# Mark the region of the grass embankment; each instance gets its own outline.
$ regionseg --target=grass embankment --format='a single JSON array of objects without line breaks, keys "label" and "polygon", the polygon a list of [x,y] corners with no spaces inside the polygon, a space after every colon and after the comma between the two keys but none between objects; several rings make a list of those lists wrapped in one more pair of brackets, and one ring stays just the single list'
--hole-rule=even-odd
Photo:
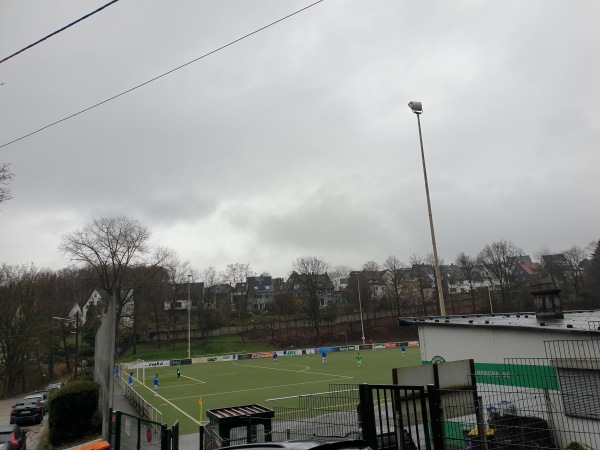
[{"label": "grass embankment", "polygon": [[[250,342],[243,343],[239,336],[223,336],[221,337],[209,338],[205,344],[198,341],[191,341],[191,357],[227,355],[234,353],[238,354],[258,352],[274,350],[270,344]],[[126,354],[119,358],[119,362],[126,362],[135,361],[139,359],[146,361],[156,361],[187,358],[188,352],[188,346],[187,342],[177,341],[174,343],[161,342],[160,347],[158,347],[156,342],[145,342],[137,345],[137,352],[133,355],[131,347]]]}]

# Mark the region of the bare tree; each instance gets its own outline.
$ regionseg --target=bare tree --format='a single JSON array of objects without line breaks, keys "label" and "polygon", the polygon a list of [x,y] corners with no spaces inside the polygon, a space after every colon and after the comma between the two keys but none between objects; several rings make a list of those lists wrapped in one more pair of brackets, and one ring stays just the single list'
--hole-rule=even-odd
[{"label": "bare tree", "polygon": [[362,270],[365,271],[373,271],[373,272],[381,270],[380,269],[380,265],[376,262],[372,260],[370,260],[363,264]]},{"label": "bare tree", "polygon": [[463,252],[461,252],[456,258],[455,263],[458,268],[462,274],[469,287],[469,293],[471,298],[472,306],[472,312],[475,313],[476,309],[476,301],[475,280],[477,263],[476,260]]},{"label": "bare tree", "polygon": [[189,276],[191,273],[191,269],[189,260],[182,261],[176,253],[172,252],[163,262],[163,266],[167,275],[167,283],[163,285],[163,296],[170,306],[169,311],[169,328],[172,332],[172,340],[171,344],[173,349],[175,348],[175,341],[177,328],[177,324],[181,311],[176,309],[177,301],[187,300]]},{"label": "bare tree", "polygon": [[196,298],[197,312],[197,320],[201,333],[203,341],[206,342],[206,335],[208,330],[217,326],[217,296],[219,287],[222,282],[221,274],[217,272],[216,268],[211,265],[199,273],[199,278],[203,283],[203,292],[197,292]]},{"label": "bare tree", "polygon": [[11,190],[9,186],[9,182],[14,178],[14,174],[11,172],[9,163],[0,163],[0,203],[10,200],[12,197]]},{"label": "bare tree", "polygon": [[46,331],[50,328],[48,323],[43,324],[44,317],[48,318],[45,313],[47,307],[46,303],[47,299],[42,288],[47,277],[33,265],[14,266],[3,264],[0,268],[0,357],[3,363],[3,370],[0,376],[2,380],[3,397],[21,392],[26,387],[25,382],[26,368],[34,361],[38,359],[38,349],[43,347],[48,334],[40,330]]},{"label": "bare tree", "polygon": [[297,273],[298,282],[302,285],[305,296],[305,309],[315,329],[317,336],[317,340],[320,344],[320,323],[321,319],[320,296],[321,290],[324,289],[329,278],[327,274],[330,267],[328,263],[318,257],[310,256],[304,256],[296,259],[293,264],[294,271]]},{"label": "bare tree", "polygon": [[518,261],[518,257],[522,254],[522,250],[517,247],[511,242],[504,240],[485,246],[483,250],[478,255],[477,262],[484,267],[490,279],[500,290],[502,301],[506,307],[510,306],[511,298],[511,290],[514,284],[513,275],[513,271]]},{"label": "bare tree", "polygon": [[131,329],[125,328],[124,331],[135,335],[137,326],[135,322],[135,304],[143,300],[139,297],[144,287],[162,268],[162,264],[173,254],[171,250],[163,248],[151,249],[149,242],[151,231],[136,220],[122,216],[95,219],[81,229],[62,236],[59,249],[73,261],[83,263],[92,273],[91,281],[95,288],[104,290],[108,296],[108,304],[107,313],[103,322],[106,334],[112,341],[104,343],[107,350],[102,364],[98,364],[96,370],[105,381],[110,379],[120,322],[122,317],[131,316],[123,323],[132,324]]},{"label": "bare tree", "polygon": [[384,263],[384,267],[386,270],[385,278],[387,283],[387,292],[392,298],[394,302],[397,314],[399,315],[401,310],[402,275],[399,271],[405,266],[396,256],[389,256]]},{"label": "bare tree", "polygon": [[[116,303],[116,323],[121,319],[123,309],[126,304],[133,301],[130,291],[140,287],[157,272],[173,253],[171,250],[163,248],[153,250],[149,245],[151,231],[137,220],[121,216],[112,217],[93,220],[81,229],[63,236],[59,248],[65,255],[70,256],[72,260],[83,263],[91,268],[95,275],[94,281],[97,287],[104,290]],[[133,268],[144,268],[134,273]]]},{"label": "bare tree", "polygon": [[354,269],[349,266],[345,265],[335,265],[337,266],[332,266],[329,272],[329,276],[332,278],[343,277],[348,277],[349,275]]},{"label": "bare tree", "polygon": [[584,286],[584,282],[582,274],[582,268],[584,261],[590,257],[591,253],[588,248],[583,248],[575,245],[562,252],[565,258],[567,265],[567,267],[564,274],[567,281],[572,287],[575,292],[576,297],[579,298],[581,290]]},{"label": "bare tree", "polygon": [[593,249],[589,260],[589,266],[586,271],[586,280],[587,286],[595,291],[595,304],[597,305],[598,296],[598,292],[600,292],[600,240],[592,242],[587,247]]},{"label": "bare tree", "polygon": [[244,318],[247,312],[246,310],[247,304],[247,292],[238,292],[236,288],[246,283],[248,277],[254,276],[254,273],[251,269],[250,264],[233,263],[235,264],[228,264],[226,270],[221,275],[222,280],[230,285],[237,298],[236,305],[240,318]]},{"label": "bare tree", "polygon": [[212,307],[213,305],[216,309],[216,294],[215,290],[222,282],[221,274],[218,273],[215,267],[211,265],[207,268],[201,271],[200,278],[204,283],[205,298],[202,302],[202,306],[204,307],[204,302],[206,302]]},{"label": "bare tree", "polygon": [[429,273],[425,268],[424,259],[421,257],[413,253],[413,255],[408,259],[411,266],[412,276],[417,280],[418,284],[419,298],[415,298],[414,302],[418,313],[422,315],[427,315],[427,299],[426,292],[431,290],[432,281]]},{"label": "bare tree", "polygon": [[[438,309],[438,313],[441,314],[440,305],[439,298],[440,300],[440,294],[438,288],[439,285],[437,281],[437,274],[435,266],[436,266],[435,259],[433,253],[429,253],[425,258],[425,263],[424,268],[429,275],[433,281],[433,283],[437,299],[438,300],[436,306]],[[438,263],[440,267],[445,263],[444,258],[438,258]],[[442,278],[442,286],[444,284]]]},{"label": "bare tree", "polygon": [[549,248],[544,246],[542,248],[535,252],[534,256],[537,261],[543,266],[544,266],[545,262],[543,258],[544,256],[553,254],[553,253]]}]

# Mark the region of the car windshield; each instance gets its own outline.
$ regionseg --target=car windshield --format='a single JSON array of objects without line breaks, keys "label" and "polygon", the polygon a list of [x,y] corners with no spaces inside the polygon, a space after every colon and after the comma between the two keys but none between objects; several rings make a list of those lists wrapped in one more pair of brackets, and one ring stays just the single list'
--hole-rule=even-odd
[{"label": "car windshield", "polygon": [[37,402],[33,401],[29,401],[31,402],[20,402],[15,405],[18,408],[22,408],[33,407],[37,406]]}]

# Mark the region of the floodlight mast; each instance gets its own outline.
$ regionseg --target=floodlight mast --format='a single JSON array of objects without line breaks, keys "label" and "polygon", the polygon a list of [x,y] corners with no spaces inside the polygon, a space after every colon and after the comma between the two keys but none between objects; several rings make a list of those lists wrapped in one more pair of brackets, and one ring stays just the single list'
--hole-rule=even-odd
[{"label": "floodlight mast", "polygon": [[423,113],[422,102],[410,101],[408,105],[417,117],[420,143],[424,179],[429,220],[430,230],[432,242],[434,262],[434,268],[436,276],[438,295],[440,311],[440,315],[445,316],[446,314],[445,304],[443,290],[443,286],[439,264],[432,214],[428,183],[423,144],[422,134],[420,120],[420,115]]}]

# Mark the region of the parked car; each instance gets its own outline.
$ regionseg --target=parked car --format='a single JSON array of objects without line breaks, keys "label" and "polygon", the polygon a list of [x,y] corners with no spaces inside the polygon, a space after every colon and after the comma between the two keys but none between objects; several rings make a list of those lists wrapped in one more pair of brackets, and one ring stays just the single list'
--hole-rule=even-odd
[{"label": "parked car", "polygon": [[[408,431],[404,428],[402,435],[402,442],[401,446],[397,446],[396,432],[393,431],[382,433],[377,429],[377,439],[378,449],[383,450],[390,450],[400,448],[407,450],[417,450],[417,447]],[[359,431],[355,431],[346,434],[344,437],[348,439],[361,439],[363,433]]]},{"label": "parked car", "polygon": [[46,391],[41,391],[39,392],[35,392],[32,394],[25,397],[24,396],[24,400],[28,400],[38,398],[42,401],[41,402],[43,408],[44,414],[48,413],[49,405],[48,399],[49,395],[50,394]]},{"label": "parked car", "polygon": [[14,424],[9,425],[0,425],[0,442],[2,446],[1,449],[4,450],[26,450],[26,431],[21,429],[18,425]]},{"label": "parked car", "polygon": [[63,387],[64,384],[62,382],[58,382],[56,383],[51,383],[47,386],[46,390],[51,393],[52,392]]},{"label": "parked car", "polygon": [[292,450],[370,450],[366,442],[362,440],[357,440],[338,438],[314,438],[316,439],[295,440],[276,442],[269,442],[229,446],[226,450],[275,450],[279,449]]},{"label": "parked car", "polygon": [[11,424],[32,423],[36,423],[38,424],[42,422],[44,414],[44,409],[41,403],[41,399],[38,397],[32,399],[22,400],[13,405],[11,412],[10,421]]}]

